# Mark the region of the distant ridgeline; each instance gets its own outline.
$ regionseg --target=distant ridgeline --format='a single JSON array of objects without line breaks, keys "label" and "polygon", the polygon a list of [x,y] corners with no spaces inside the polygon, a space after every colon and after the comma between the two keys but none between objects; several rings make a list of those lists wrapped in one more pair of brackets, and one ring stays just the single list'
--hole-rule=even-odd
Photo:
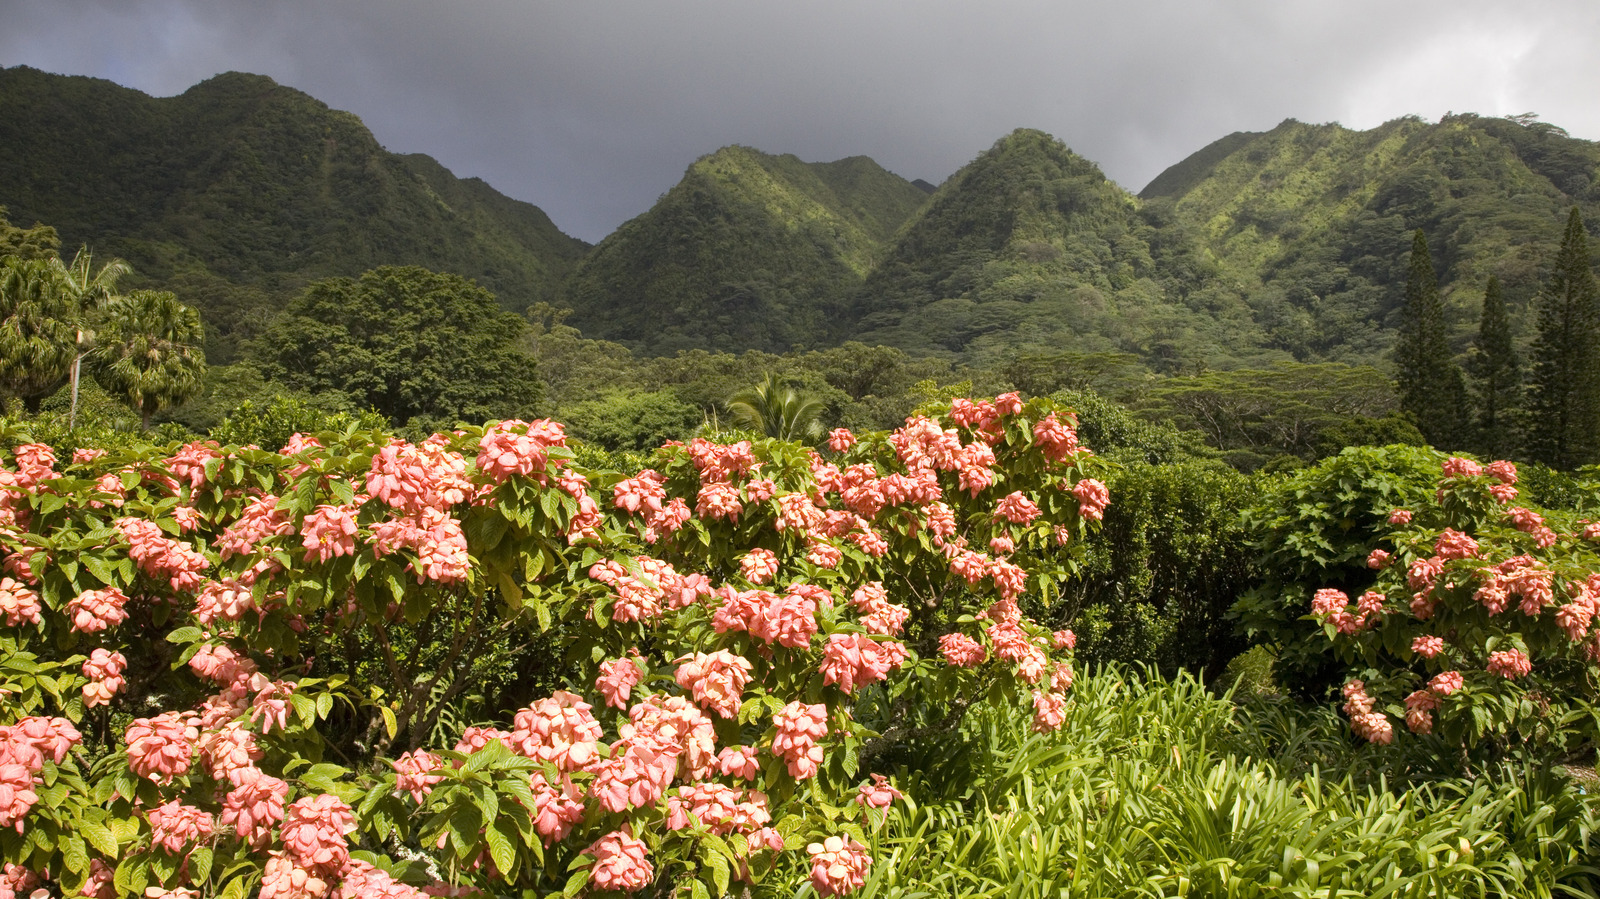
[{"label": "distant ridgeline", "polygon": [[459,180],[429,156],[387,153],[357,118],[262,76],[230,73],[212,78],[173,98],[157,98],[98,79],[58,76],[19,66],[0,70],[0,203],[14,223],[54,225],[69,253],[81,242],[92,242],[98,258],[122,257],[136,269],[126,284],[169,288],[202,313],[209,357],[223,364],[309,281],[336,275],[355,276],[380,265],[413,264],[474,277],[513,310],[546,300],[589,246],[564,234],[535,206],[505,197],[478,179]]},{"label": "distant ridgeline", "polygon": [[161,100],[100,80],[0,68],[0,201],[15,224],[52,223],[68,248],[93,239],[97,253],[131,261],[144,284],[172,289],[204,314],[212,358],[226,363],[306,282],[389,264],[415,264],[474,277],[512,311],[546,303],[571,309],[567,324],[640,353],[814,349],[857,340],[987,368],[1041,353],[1133,353],[1153,372],[1186,373],[1297,361],[1383,364],[1393,339],[1413,230],[1422,229],[1434,251],[1453,348],[1465,353],[1488,276],[1498,275],[1519,342],[1532,337],[1530,300],[1549,270],[1569,207],[1600,223],[1600,147],[1527,116],[1504,120],[1452,114],[1436,125],[1406,117],[1365,132],[1287,121],[1269,132],[1231,134],[1168,169],[1134,196],[1049,135],[1024,129],[1008,135],[938,187],[894,175],[863,156],[819,164],[732,146],[703,157],[653,206],[592,248],[561,233],[537,207],[504,197],[477,179],[458,180],[428,156],[388,154],[357,119],[264,77],[230,73]]}]

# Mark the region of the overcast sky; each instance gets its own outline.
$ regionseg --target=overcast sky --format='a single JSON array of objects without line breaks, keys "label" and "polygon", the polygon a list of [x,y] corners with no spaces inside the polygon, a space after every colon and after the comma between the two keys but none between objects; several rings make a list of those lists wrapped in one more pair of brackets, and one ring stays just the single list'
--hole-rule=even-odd
[{"label": "overcast sky", "polygon": [[388,150],[431,154],[460,176],[480,176],[502,192],[541,206],[566,232],[593,242],[652,204],[696,157],[733,142],[818,162],[864,153],[903,177],[940,182],[1014,127],[1046,129],[1135,192],[1167,166],[1231,131],[1268,129],[1287,117],[1366,128],[1407,113],[1434,119],[1449,111],[1499,115],[1532,112],[1582,138],[1600,139],[1600,1],[1364,0],[1100,0],[922,0],[785,0],[59,0],[0,0],[0,64],[96,76],[164,97],[227,69],[261,73],[360,116]]}]

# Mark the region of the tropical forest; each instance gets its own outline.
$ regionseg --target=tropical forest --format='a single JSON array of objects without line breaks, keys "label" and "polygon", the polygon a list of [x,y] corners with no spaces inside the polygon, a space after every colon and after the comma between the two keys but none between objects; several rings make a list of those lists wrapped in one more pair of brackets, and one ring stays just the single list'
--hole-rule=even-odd
[{"label": "tropical forest", "polygon": [[1401,117],[1366,131],[1297,121],[1218,137],[1132,192],[1047,132],[1012,130],[936,186],[857,156],[819,163],[743,145],[707,149],[654,204],[591,246],[538,209],[424,156],[385,150],[359,118],[259,74],[223,73],[170,98],[16,65],[0,79],[0,899],[475,897],[952,897],[1600,897],[1600,147],[1534,115]]}]

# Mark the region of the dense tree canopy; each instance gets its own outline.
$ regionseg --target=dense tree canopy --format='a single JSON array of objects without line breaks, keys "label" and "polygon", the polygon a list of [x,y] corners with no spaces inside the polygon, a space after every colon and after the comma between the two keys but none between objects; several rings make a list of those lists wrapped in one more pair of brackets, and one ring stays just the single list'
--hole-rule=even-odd
[{"label": "dense tree canopy", "polygon": [[315,283],[293,302],[282,319],[257,344],[256,353],[270,378],[310,393],[343,393],[356,408],[371,407],[397,424],[417,419],[448,424],[456,420],[525,417],[533,413],[542,395],[534,360],[523,343],[529,327],[521,317],[500,310],[492,294],[465,278],[414,267],[384,267],[365,273],[359,280],[336,278]]}]

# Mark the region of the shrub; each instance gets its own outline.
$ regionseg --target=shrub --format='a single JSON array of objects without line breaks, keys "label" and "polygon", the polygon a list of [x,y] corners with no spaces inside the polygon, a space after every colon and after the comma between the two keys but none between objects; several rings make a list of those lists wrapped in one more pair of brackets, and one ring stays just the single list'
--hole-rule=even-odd
[{"label": "shrub", "polygon": [[[16,469],[1,473],[0,688],[8,692],[0,754],[4,862],[95,894],[189,889],[211,896],[421,895],[412,885],[440,878],[456,890],[633,891],[651,884],[694,884],[697,896],[805,866],[819,892],[846,892],[868,870],[862,805],[880,809],[895,792],[869,773],[897,747],[950,735],[974,705],[1020,702],[1041,730],[1060,725],[1071,680],[1070,632],[1051,633],[1022,612],[1052,606],[1076,565],[1073,553],[1106,510],[1102,463],[1078,446],[1068,413],[1008,395],[986,403],[955,401],[939,419],[915,418],[893,434],[833,434],[830,459],[788,443],[695,441],[662,447],[649,470],[628,473],[576,466],[559,424],[502,422],[406,443],[376,431],[293,437],[280,453],[202,443],[81,453],[60,465],[44,445],[18,446]],[[546,665],[502,694],[559,679],[562,690],[523,696],[511,717],[455,730],[465,694],[519,666],[503,650],[534,642]]]}]

